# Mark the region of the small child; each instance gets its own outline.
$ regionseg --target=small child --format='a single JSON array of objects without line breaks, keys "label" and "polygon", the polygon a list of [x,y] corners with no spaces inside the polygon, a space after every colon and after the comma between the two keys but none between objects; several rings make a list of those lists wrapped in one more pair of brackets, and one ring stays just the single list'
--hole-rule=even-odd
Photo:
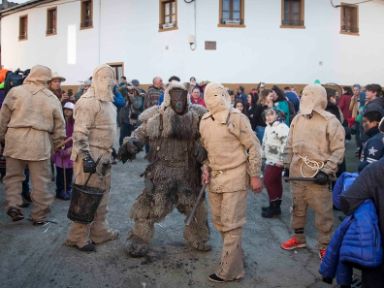
[{"label": "small child", "polygon": [[368,138],[362,145],[362,149],[360,158],[360,162],[358,168],[359,173],[368,165],[377,161],[384,156],[384,136],[379,130],[379,124],[382,118],[381,112],[377,111],[367,111],[363,116],[362,124],[365,134]]},{"label": "small child", "polygon": [[[58,151],[54,154],[53,158],[56,168],[57,173],[56,178],[56,198],[64,200],[68,200],[71,198],[72,190],[73,164],[73,163],[70,159],[73,143],[71,139]],[[71,137],[73,133],[74,127],[74,121],[73,116],[74,104],[70,102],[66,102],[63,108],[63,111],[66,124],[66,133],[67,139]]]},{"label": "small child", "polygon": [[264,183],[268,193],[270,205],[262,208],[262,217],[267,218],[271,218],[281,214],[281,208],[280,210],[283,189],[282,184],[283,160],[283,153],[288,138],[289,128],[284,122],[278,120],[278,114],[275,109],[269,108],[264,113],[267,126],[265,130],[262,147],[263,149],[263,158],[265,158]]}]

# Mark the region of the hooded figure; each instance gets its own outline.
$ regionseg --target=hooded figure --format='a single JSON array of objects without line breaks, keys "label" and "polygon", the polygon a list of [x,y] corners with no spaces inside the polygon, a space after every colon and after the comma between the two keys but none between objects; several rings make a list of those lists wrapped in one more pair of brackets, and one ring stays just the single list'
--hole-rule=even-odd
[{"label": "hooded figure", "polygon": [[[188,93],[186,88],[178,83],[171,83],[166,91],[164,101],[160,107],[154,106],[144,111],[139,118],[142,124],[134,131],[130,137],[126,138],[119,152],[119,156],[122,161],[132,160],[145,144],[149,144],[150,148],[148,155],[149,164],[145,172],[145,186],[142,194],[138,196],[130,212],[130,217],[135,221],[134,226],[129,234],[127,242],[127,252],[134,257],[141,257],[147,253],[150,241],[153,237],[154,229],[154,224],[161,221],[175,208],[184,215],[190,214],[201,188],[200,173],[201,164],[205,159],[206,155],[199,142],[200,135],[198,130],[201,116],[206,112],[205,108],[199,105],[193,105],[188,102]],[[207,211],[203,200],[198,207],[193,222],[184,229],[184,238],[192,248],[203,251],[207,251],[211,248],[207,243],[209,236],[209,230],[207,222]]]},{"label": "hooded figure", "polygon": [[95,244],[100,244],[118,238],[118,232],[109,228],[107,220],[107,207],[111,183],[111,173],[112,151],[113,145],[116,135],[116,109],[112,102],[113,100],[114,71],[109,65],[101,65],[94,70],[92,85],[88,90],[79,100],[75,105],[74,116],[75,122],[73,136],[73,146],[71,160],[74,161],[74,172],[75,184],[84,185],[90,173],[92,173],[87,186],[102,189],[104,194],[96,211],[96,215],[92,224],[85,224],[74,222],[71,223],[66,242],[67,246],[73,246],[82,251],[95,251]]},{"label": "hooded figure", "polygon": [[252,191],[261,192],[262,185],[260,180],[261,160],[261,147],[252,129],[248,118],[238,110],[231,107],[230,97],[226,89],[221,84],[211,83],[205,87],[205,102],[209,111],[203,116],[200,126],[201,141],[208,154],[208,158],[203,169],[203,182],[208,184],[208,192],[212,215],[212,221],[217,229],[221,234],[223,241],[223,248],[220,263],[215,273],[209,276],[209,280],[217,282],[232,281],[244,277],[243,253],[241,246],[242,227],[246,221],[247,191],[251,180]]},{"label": "hooded figure", "polygon": [[54,94],[47,89],[47,84],[51,77],[51,69],[39,65],[33,67],[22,85],[11,89],[4,101],[0,114],[0,140],[4,148],[7,164],[7,174],[4,179],[6,198],[6,207],[8,215],[15,221],[23,219],[23,215],[19,207],[22,203],[21,191],[24,178],[24,169],[28,165],[33,188],[31,194],[33,205],[31,217],[34,224],[42,224],[49,211],[49,207],[53,200],[53,195],[49,194],[48,184],[51,178],[50,163],[51,151],[65,139],[65,125],[60,102]]},{"label": "hooded figure", "polygon": [[320,258],[324,255],[327,246],[330,240],[333,224],[333,217],[331,193],[329,191],[330,180],[335,178],[338,166],[343,161],[345,149],[345,132],[339,120],[332,114],[326,111],[327,101],[327,96],[325,88],[319,85],[309,85],[304,88],[300,106],[300,111],[291,124],[284,162],[286,176],[309,178],[314,182],[302,181],[291,181],[291,190],[293,198],[292,223],[295,234],[292,238],[282,244],[281,247],[286,250],[291,250],[305,247],[304,227],[306,222],[306,213],[308,205],[315,211],[316,219],[316,227],[318,231],[318,242],[320,250]]}]

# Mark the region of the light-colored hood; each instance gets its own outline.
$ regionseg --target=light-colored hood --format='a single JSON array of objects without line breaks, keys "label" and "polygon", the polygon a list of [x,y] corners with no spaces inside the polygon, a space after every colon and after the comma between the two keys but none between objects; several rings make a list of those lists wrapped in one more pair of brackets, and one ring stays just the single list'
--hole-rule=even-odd
[{"label": "light-colored hood", "polygon": [[301,99],[300,104],[300,110],[301,114],[308,115],[309,115],[314,111],[315,111],[321,114],[324,112],[327,106],[327,95],[326,90],[323,86],[314,84],[315,85],[309,85],[304,88]]},{"label": "light-colored hood", "polygon": [[26,78],[23,83],[26,84],[33,86],[33,90],[37,91],[47,87],[48,83],[51,79],[52,75],[52,73],[51,69],[45,66],[39,65],[33,66],[29,74]]},{"label": "light-colored hood", "polygon": [[206,87],[204,93],[204,97],[205,103],[211,115],[214,115],[220,113],[220,114],[224,112],[229,112],[231,108],[231,100],[227,90],[226,89],[223,85],[216,83],[209,83]]},{"label": "light-colored hood", "polygon": [[[115,73],[114,69],[110,66],[106,64],[102,64],[95,69],[92,76],[92,81],[90,89],[94,94],[95,98],[102,101],[112,102],[114,98],[113,89],[113,79],[115,79]],[[98,79],[98,74],[103,70],[107,70],[111,72],[111,74],[112,78],[108,88],[103,87],[105,84]]]}]

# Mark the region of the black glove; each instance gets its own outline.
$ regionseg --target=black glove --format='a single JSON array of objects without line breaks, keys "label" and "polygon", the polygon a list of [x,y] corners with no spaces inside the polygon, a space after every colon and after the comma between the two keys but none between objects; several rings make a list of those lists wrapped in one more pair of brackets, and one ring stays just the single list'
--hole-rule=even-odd
[{"label": "black glove", "polygon": [[[290,172],[288,168],[284,168],[283,173],[283,177],[285,178],[289,178],[290,174]],[[288,182],[287,179],[286,182]]]},{"label": "black glove", "polygon": [[96,171],[96,164],[95,162],[89,153],[88,154],[87,153],[83,159],[83,172],[86,173],[95,173]]},{"label": "black glove", "polygon": [[329,176],[325,173],[321,171],[320,171],[315,175],[314,180],[314,182],[317,184],[321,185],[325,185],[329,183]]}]

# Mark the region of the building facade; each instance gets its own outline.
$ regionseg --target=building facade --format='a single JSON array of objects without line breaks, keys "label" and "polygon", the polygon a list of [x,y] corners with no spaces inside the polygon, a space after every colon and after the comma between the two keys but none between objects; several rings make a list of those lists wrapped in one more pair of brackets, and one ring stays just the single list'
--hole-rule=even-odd
[{"label": "building facade", "polygon": [[191,75],[200,80],[208,80],[226,83],[255,83],[261,81],[269,83],[312,83],[316,80],[326,83],[352,84],[356,82],[364,84],[375,82],[384,84],[384,0],[374,0],[358,5],[348,5],[357,1],[300,0],[88,0],[35,0],[1,12],[1,63],[7,68],[28,68],[36,64],[47,65],[67,78],[67,84],[76,85],[90,76],[94,67],[100,63],[111,63],[119,74],[138,79],[143,83],[150,83],[155,74],[167,78],[174,74],[187,81]]}]

